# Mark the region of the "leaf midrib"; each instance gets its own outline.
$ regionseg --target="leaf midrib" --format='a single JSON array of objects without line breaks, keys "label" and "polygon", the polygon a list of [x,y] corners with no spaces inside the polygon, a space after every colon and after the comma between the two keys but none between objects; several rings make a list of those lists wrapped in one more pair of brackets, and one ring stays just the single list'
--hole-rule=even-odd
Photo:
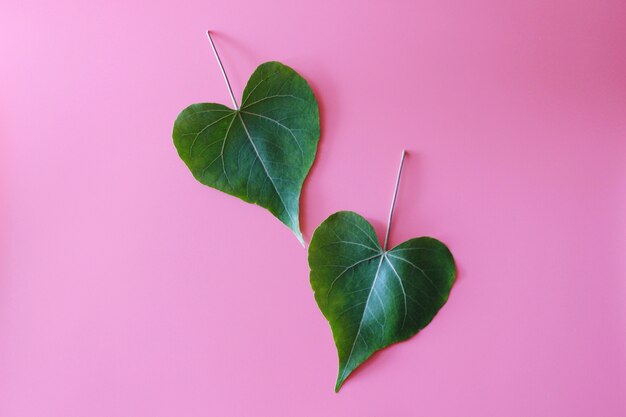
[{"label": "leaf midrib", "polygon": [[382,251],[379,255],[376,255],[381,257],[378,265],[376,273],[366,300],[365,305],[363,312],[356,335],[353,341],[349,355],[341,375],[340,381],[345,380],[346,374],[347,369],[349,364],[361,331],[363,323],[369,303],[370,298],[374,290],[376,282],[378,278],[384,257],[386,252]]},{"label": "leaf midrib", "polygon": [[[283,198],[283,197],[275,183],[273,177],[269,173],[267,168],[250,134],[242,116],[240,112],[236,111],[238,117],[241,122],[243,127],[256,155],[262,166],[266,175],[269,179],[283,206],[288,215],[293,222],[295,220],[292,213],[288,208]],[[298,225],[298,222],[295,222],[295,225]]]},{"label": "leaf midrib", "polygon": [[[371,257],[362,259],[346,268],[332,283],[327,296],[329,295],[333,285],[338,278],[349,269],[363,262],[371,260],[380,257],[379,263],[367,297],[356,335],[352,343],[351,349],[348,358],[345,363],[341,376],[339,380],[342,381],[345,379],[347,370],[357,342],[361,332],[371,296],[374,291],[378,277],[379,276],[383,261],[386,260],[397,278],[400,284],[404,299],[404,316],[402,326],[403,329],[408,314],[407,295],[401,278],[393,266],[388,258],[388,253],[394,250],[395,248],[388,250],[383,250],[380,248],[380,253]],[[382,324],[383,332],[384,337],[384,324]],[[430,281],[430,278],[426,278]]]}]

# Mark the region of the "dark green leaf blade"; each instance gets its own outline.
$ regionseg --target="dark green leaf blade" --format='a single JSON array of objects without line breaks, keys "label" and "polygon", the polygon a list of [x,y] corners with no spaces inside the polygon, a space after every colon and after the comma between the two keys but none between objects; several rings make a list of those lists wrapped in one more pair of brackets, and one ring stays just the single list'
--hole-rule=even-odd
[{"label": "dark green leaf blade", "polygon": [[337,392],[350,373],[377,351],[392,344],[409,338],[428,325],[447,300],[456,274],[453,257],[445,245],[438,240],[428,237],[422,237],[409,240],[388,251],[383,251],[371,224],[355,212],[338,212],[326,219],[314,232],[309,249],[309,263],[311,270],[311,283],[318,306],[330,324],[339,356],[339,371],[335,389]]},{"label": "dark green leaf blade", "polygon": [[264,207],[291,229],[302,244],[303,240],[299,225],[299,200],[303,183],[314,161],[320,133],[318,104],[315,97],[307,82],[292,69],[278,62],[269,62],[258,66],[245,87],[240,110],[234,110],[222,105],[210,103],[193,104],[182,111],[175,121],[173,132],[174,143],[179,155],[197,180],[204,184],[254,204]]}]

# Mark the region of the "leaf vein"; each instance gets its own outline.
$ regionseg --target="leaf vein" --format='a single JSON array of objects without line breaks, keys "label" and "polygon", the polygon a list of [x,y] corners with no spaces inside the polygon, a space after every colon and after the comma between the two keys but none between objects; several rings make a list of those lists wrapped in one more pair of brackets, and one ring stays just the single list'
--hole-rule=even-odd
[{"label": "leaf vein", "polygon": [[398,259],[407,263],[413,267],[421,273],[427,280],[432,286],[435,290],[440,296],[443,296],[438,288],[431,279],[424,271],[423,269],[419,268],[419,267],[408,260],[402,257],[388,253],[388,256]]}]

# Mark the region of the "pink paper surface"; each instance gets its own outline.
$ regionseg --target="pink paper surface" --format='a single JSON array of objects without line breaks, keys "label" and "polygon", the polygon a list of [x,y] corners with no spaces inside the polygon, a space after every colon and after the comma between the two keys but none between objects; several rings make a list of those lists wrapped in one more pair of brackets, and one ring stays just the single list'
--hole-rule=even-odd
[{"label": "pink paper surface", "polygon": [[[513,416],[625,416],[626,410],[626,4],[623,0],[335,1],[55,1],[3,0],[0,9],[0,417],[321,416]],[[309,285],[306,253],[291,233],[267,212],[197,183],[175,153],[170,134],[175,116],[188,104],[205,101],[231,103],[203,31],[212,30],[237,96],[256,65],[274,59],[292,66],[310,81],[320,103],[323,130],[317,161],[304,187],[302,225],[307,242],[316,226],[335,210],[355,210],[371,221],[382,239],[401,149],[409,150],[390,241],[394,245],[415,236],[432,235],[448,244],[460,270],[449,301],[428,328],[409,341],[380,352],[348,380],[339,395],[333,392],[337,360],[329,326],[317,308]]]}]

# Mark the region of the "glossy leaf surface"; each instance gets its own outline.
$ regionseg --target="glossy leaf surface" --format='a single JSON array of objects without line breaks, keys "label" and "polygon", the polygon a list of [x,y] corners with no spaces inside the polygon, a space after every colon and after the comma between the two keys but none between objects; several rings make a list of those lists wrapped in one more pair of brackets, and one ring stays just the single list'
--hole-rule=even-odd
[{"label": "glossy leaf surface", "polygon": [[373,228],[369,222],[355,212],[338,212],[326,219],[315,231],[310,243],[309,252],[310,277],[317,304],[330,323],[339,357],[339,370],[335,390],[339,389],[350,373],[377,351],[389,345],[409,338],[428,325],[439,310],[447,301],[456,273],[453,257],[447,247],[438,240],[428,237],[411,239],[387,251],[383,251]]},{"label": "glossy leaf surface", "polygon": [[265,208],[291,229],[298,239],[303,242],[299,224],[299,200],[303,183],[314,160],[320,133],[318,104],[315,97],[307,82],[292,69],[278,62],[268,62],[259,66],[251,76],[244,91],[240,110],[235,110],[220,104],[208,103],[194,104],[181,111],[175,122],[173,132],[174,143],[179,155],[197,180],[204,184]]}]

